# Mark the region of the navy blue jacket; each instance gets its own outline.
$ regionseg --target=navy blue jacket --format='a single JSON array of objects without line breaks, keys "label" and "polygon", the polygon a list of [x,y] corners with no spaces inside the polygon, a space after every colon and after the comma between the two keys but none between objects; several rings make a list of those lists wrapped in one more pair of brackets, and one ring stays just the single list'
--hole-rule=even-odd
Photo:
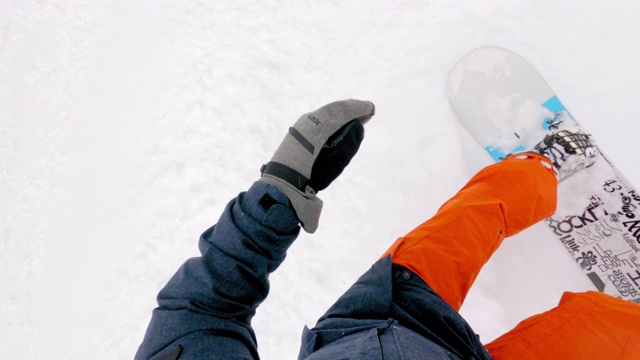
[{"label": "navy blue jacket", "polygon": [[[268,276],[283,262],[287,250],[299,234],[298,221],[287,197],[272,185],[256,182],[246,193],[242,193],[228,204],[218,223],[203,233],[199,245],[202,257],[188,259],[158,295],[158,307],[154,310],[148,329],[136,355],[135,359],[258,359],[257,342],[251,323],[257,307],[267,296],[269,289]],[[489,355],[462,317],[410,270],[392,263],[389,256],[377,262],[330,308],[313,329],[304,328],[299,359],[490,359]]]}]

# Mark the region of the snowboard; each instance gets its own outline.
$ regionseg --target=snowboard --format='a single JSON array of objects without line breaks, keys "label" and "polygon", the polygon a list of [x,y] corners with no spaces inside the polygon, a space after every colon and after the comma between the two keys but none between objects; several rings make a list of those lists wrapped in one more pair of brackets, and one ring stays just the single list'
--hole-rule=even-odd
[{"label": "snowboard", "polygon": [[[640,194],[604,154],[602,148],[594,165],[578,172],[561,182],[559,186],[557,211],[545,221],[551,235],[559,241],[598,290],[619,298],[640,303]],[[508,155],[531,149],[548,134],[550,123],[559,120],[578,124],[540,74],[525,59],[506,49],[495,47],[481,47],[465,55],[452,69],[447,80],[447,97],[458,120],[469,133],[488,153],[497,163]]]}]

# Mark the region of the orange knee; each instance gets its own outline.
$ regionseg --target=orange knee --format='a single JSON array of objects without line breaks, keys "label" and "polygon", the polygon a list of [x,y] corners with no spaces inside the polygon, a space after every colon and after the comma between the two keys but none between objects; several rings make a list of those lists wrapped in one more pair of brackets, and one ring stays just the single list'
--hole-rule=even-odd
[{"label": "orange knee", "polygon": [[448,302],[454,309],[459,309],[469,289],[482,267],[501,243],[504,238],[514,234],[552,214],[555,209],[557,181],[553,172],[541,164],[538,155],[524,159],[509,159],[484,169],[471,179],[467,185],[441,207],[435,216],[395,242],[383,256],[391,254],[393,263],[405,266],[415,272]]}]

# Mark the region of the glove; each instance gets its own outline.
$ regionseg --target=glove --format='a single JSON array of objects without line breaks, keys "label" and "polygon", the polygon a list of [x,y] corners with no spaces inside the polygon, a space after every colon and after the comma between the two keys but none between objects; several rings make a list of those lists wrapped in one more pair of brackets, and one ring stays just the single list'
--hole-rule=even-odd
[{"label": "glove", "polygon": [[375,106],[371,102],[355,100],[345,100],[331,103],[300,117],[289,131],[269,162],[262,166],[260,181],[274,185],[288,197],[304,230],[309,233],[315,232],[318,226],[323,201],[316,196],[317,192],[325,189],[339,176],[357,152],[364,137],[364,124],[375,114]]}]

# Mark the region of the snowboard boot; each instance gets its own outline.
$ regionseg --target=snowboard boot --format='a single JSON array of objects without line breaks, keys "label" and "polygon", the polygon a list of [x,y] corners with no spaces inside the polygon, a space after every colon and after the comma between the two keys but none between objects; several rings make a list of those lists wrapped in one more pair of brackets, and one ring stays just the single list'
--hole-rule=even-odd
[{"label": "snowboard boot", "polygon": [[553,164],[556,175],[560,182],[577,172],[594,164],[597,158],[598,150],[595,141],[591,135],[578,125],[567,123],[563,121],[556,121],[551,124],[549,129],[550,133],[531,150],[548,158]]}]

